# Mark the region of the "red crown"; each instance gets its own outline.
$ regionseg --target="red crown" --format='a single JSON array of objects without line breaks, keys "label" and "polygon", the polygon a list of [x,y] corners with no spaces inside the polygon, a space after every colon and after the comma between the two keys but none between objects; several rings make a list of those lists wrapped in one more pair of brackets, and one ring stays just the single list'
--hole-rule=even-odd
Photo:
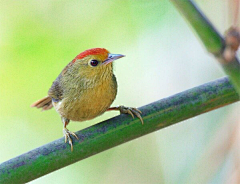
[{"label": "red crown", "polygon": [[87,56],[92,55],[104,55],[109,53],[109,51],[104,48],[93,48],[91,49],[85,50],[85,51],[76,56],[74,60],[72,62],[74,63],[77,59],[81,59]]}]

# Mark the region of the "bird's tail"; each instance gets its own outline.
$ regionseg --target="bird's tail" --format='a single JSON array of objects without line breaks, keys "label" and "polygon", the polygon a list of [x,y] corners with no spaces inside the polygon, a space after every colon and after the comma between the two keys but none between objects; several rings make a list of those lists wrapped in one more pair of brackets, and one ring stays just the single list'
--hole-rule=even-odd
[{"label": "bird's tail", "polygon": [[37,101],[30,106],[33,107],[42,108],[42,111],[51,109],[53,107],[52,102],[52,101],[51,97],[47,96],[48,97],[45,97]]}]

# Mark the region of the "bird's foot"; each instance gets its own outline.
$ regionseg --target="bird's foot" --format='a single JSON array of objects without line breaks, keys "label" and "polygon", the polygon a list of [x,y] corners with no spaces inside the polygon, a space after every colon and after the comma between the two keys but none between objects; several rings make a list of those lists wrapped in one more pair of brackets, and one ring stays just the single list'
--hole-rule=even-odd
[{"label": "bird's foot", "polygon": [[136,108],[122,106],[118,106],[118,107],[109,108],[109,110],[119,110],[121,114],[130,114],[132,117],[133,119],[135,115],[136,116],[140,119],[140,120],[142,124],[144,124],[143,120],[141,116],[142,112]]},{"label": "bird's foot", "polygon": [[65,139],[65,143],[66,143],[68,139],[68,143],[69,143],[71,147],[71,151],[73,151],[73,148],[72,139],[70,135],[74,136],[77,140],[78,139],[77,135],[75,133],[71,132],[66,128],[63,128],[63,132]]}]

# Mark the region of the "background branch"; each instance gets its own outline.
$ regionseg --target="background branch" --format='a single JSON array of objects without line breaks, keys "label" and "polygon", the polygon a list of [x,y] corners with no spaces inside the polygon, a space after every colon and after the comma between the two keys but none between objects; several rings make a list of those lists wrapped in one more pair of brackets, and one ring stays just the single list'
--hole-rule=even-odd
[{"label": "background branch", "polygon": [[240,64],[237,58],[233,57],[231,61],[227,61],[223,54],[226,45],[224,40],[206,17],[191,0],[183,0],[185,1],[177,0],[171,0],[172,2],[176,7],[179,11],[190,24],[196,32],[199,37],[208,51],[209,52],[213,54],[217,59],[226,73],[228,76],[229,74],[230,79],[237,91],[240,96]]},{"label": "background branch", "polygon": [[77,132],[76,133],[80,140],[74,140],[74,151],[71,153],[69,145],[64,143],[64,139],[62,138],[45,145],[5,162],[0,165],[0,183],[25,183],[49,173],[64,167],[113,147],[163,128],[177,123],[181,121],[195,116],[221,107],[230,104],[239,100],[239,97],[233,87],[229,82],[228,78],[223,78],[212,82],[208,83],[177,94],[142,107],[140,109],[143,113],[144,124],[143,126],[138,118],[133,119],[128,115],[121,115],[102,122]]}]

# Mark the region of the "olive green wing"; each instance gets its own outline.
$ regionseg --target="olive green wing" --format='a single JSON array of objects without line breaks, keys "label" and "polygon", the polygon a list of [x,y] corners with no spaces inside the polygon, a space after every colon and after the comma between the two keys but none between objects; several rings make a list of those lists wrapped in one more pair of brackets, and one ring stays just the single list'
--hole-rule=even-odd
[{"label": "olive green wing", "polygon": [[61,84],[62,78],[63,80],[64,74],[65,76],[67,72],[72,66],[74,64],[72,60],[62,71],[53,83],[51,87],[48,92],[48,94],[52,99],[55,102],[57,102],[63,99],[64,91],[63,86]]},{"label": "olive green wing", "polygon": [[48,93],[48,94],[52,99],[54,102],[58,102],[58,101],[62,100],[63,96],[63,88],[61,86],[61,77],[62,79],[61,73],[52,84],[52,85],[49,90]]}]

